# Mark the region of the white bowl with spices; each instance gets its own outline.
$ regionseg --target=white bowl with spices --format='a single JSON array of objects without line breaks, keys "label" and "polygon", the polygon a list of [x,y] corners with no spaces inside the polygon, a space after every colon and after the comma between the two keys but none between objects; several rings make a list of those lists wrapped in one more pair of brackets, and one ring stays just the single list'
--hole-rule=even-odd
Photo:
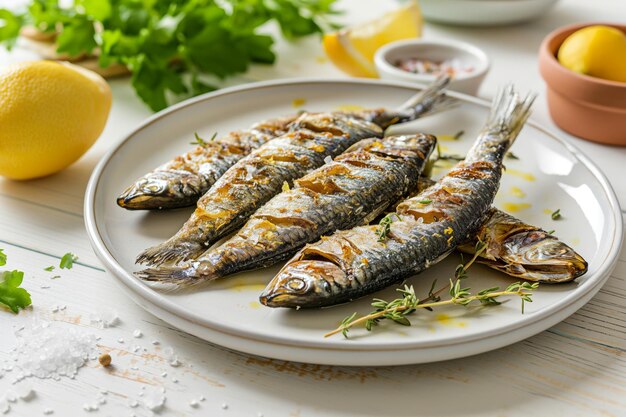
[{"label": "white bowl with spices", "polygon": [[431,82],[441,73],[447,73],[453,78],[448,89],[472,95],[476,95],[490,67],[489,59],[482,50],[468,43],[448,40],[433,40],[412,39],[393,42],[382,47],[376,52],[374,60],[380,78],[383,79],[427,84]]}]

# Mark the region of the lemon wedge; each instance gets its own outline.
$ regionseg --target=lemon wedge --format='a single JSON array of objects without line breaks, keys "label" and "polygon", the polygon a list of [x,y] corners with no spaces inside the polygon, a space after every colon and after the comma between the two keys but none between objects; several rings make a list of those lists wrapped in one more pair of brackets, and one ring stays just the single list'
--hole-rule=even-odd
[{"label": "lemon wedge", "polygon": [[416,1],[412,1],[403,7],[384,15],[380,18],[351,28],[346,28],[336,32],[325,34],[323,38],[324,49],[329,59],[341,70],[352,76],[359,77],[377,77],[373,60],[376,50],[386,44],[397,40],[420,37],[422,29],[422,19],[420,10]]},{"label": "lemon wedge", "polygon": [[626,82],[626,33],[612,27],[595,25],[578,30],[565,39],[558,52],[558,61],[564,66],[576,72],[608,80]]}]

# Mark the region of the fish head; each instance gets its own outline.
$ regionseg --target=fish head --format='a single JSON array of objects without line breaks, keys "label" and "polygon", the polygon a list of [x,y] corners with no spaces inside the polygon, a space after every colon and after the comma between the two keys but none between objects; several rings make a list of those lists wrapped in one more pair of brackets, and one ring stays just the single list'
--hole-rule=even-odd
[{"label": "fish head", "polygon": [[302,308],[327,306],[337,290],[341,288],[342,284],[336,285],[346,280],[346,274],[340,267],[331,262],[319,260],[301,260],[288,263],[271,281],[260,296],[260,303],[270,307]]},{"label": "fish head", "polygon": [[579,254],[570,247],[553,236],[541,230],[533,230],[517,233],[507,237],[500,246],[498,256],[493,260],[485,261],[491,266],[513,276],[528,280],[551,283],[568,282],[584,274],[587,270],[588,264]]},{"label": "fish head", "polygon": [[186,171],[155,171],[139,179],[124,191],[117,199],[118,205],[129,210],[154,209],[183,207],[193,205],[201,195],[203,179],[197,175]]}]

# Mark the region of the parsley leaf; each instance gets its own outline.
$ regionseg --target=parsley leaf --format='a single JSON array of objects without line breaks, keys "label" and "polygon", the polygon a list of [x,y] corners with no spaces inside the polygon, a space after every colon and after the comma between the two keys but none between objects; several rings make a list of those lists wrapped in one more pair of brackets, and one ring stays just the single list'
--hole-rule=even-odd
[{"label": "parsley leaf", "polygon": [[77,256],[69,252],[62,256],[59,267],[62,269],[70,269],[72,268],[74,263],[79,258]]},{"label": "parsley leaf", "polygon": [[132,73],[131,83],[139,97],[153,110],[161,110],[174,100],[211,91],[217,87],[199,80],[200,75],[219,81],[235,74],[245,72],[252,63],[272,64],[277,59],[272,49],[275,38],[262,32],[264,24],[274,21],[278,24],[282,36],[291,39],[323,32],[324,28],[335,27],[329,19],[338,12],[334,9],[335,0],[178,0],[174,1],[156,0],[74,0],[74,7],[61,7],[62,0],[30,0],[27,10],[20,14],[0,9],[0,43],[12,46],[22,26],[29,25],[45,32],[57,32],[57,52],[77,56],[99,51],[99,65],[105,67],[114,64],[126,65]]},{"label": "parsley leaf", "polygon": [[19,288],[22,282],[24,273],[20,271],[15,270],[11,271],[4,271],[2,274],[2,282],[0,282],[0,303],[1,303],[9,307],[14,313],[18,313],[19,308],[24,308],[28,306],[32,303],[30,295],[25,289]]},{"label": "parsley leaf", "polygon": [[5,254],[3,249],[0,249],[0,266],[2,266],[6,265],[7,257],[7,255]]},{"label": "parsley leaf", "polygon": [[56,268],[53,266],[49,266],[45,268],[44,269],[44,270],[50,272],[54,270]]}]

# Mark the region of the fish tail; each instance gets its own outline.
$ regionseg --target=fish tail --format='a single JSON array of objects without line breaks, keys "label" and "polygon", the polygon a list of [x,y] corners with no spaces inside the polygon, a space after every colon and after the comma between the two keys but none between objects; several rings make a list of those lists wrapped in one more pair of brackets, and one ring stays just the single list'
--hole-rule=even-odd
[{"label": "fish tail", "polygon": [[493,102],[488,120],[485,127],[485,133],[490,134],[499,134],[508,141],[508,147],[512,144],[524,125],[530,114],[530,109],[537,95],[533,93],[528,94],[522,99],[512,83],[499,90],[497,95]]},{"label": "fish tail", "polygon": [[139,278],[145,281],[174,286],[175,288],[180,289],[194,287],[210,282],[219,277],[209,265],[203,265],[203,268],[168,266],[149,268],[133,273]]},{"label": "fish tail", "polygon": [[156,246],[147,249],[140,254],[136,259],[136,263],[141,264],[147,264],[157,266],[169,263],[174,264],[193,259],[198,257],[207,249],[202,244],[192,241],[185,241],[183,242],[171,239]]},{"label": "fish tail", "polygon": [[405,113],[405,116],[401,122],[407,122],[423,116],[441,112],[449,109],[458,105],[458,100],[445,95],[445,91],[451,79],[448,75],[441,75],[425,89],[413,96],[400,107],[399,111]]}]

